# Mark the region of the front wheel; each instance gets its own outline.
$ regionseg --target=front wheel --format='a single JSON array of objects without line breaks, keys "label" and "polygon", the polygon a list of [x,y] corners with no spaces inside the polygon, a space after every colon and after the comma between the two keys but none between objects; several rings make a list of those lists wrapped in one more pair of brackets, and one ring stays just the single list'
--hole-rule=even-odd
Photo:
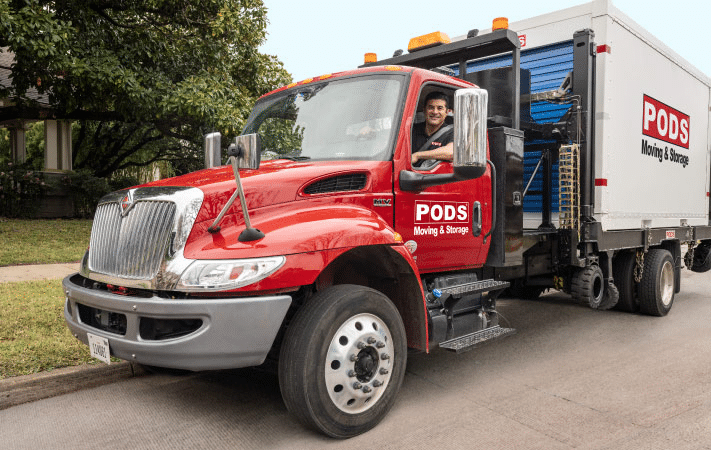
[{"label": "front wheel", "polygon": [[289,325],[281,348],[279,362],[279,380],[281,393],[288,410],[304,424],[335,438],[346,438],[360,434],[374,427],[390,410],[404,378],[407,352],[406,339],[403,323],[396,307],[385,295],[372,289],[354,285],[337,285],[320,292],[301,307]]}]

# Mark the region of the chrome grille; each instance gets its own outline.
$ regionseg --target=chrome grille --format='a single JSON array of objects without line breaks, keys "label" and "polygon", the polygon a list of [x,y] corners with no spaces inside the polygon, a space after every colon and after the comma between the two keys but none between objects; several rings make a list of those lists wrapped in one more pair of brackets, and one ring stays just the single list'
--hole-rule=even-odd
[{"label": "chrome grille", "polygon": [[175,203],[168,201],[137,201],[123,218],[119,203],[103,203],[97,209],[91,233],[88,266],[91,271],[118,277],[134,279],[152,279],[157,273],[165,256],[174,225],[176,209]]}]

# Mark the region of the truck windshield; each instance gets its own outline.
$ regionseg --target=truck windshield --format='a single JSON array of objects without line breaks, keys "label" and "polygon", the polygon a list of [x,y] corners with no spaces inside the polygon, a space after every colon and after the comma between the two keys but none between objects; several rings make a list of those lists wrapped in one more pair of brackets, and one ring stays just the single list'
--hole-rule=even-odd
[{"label": "truck windshield", "polygon": [[286,158],[300,160],[389,160],[396,127],[396,120],[401,89],[405,77],[397,76],[370,76],[310,84],[285,93],[263,98],[255,106],[246,124],[244,134],[259,133],[262,140],[262,154],[264,159]]}]

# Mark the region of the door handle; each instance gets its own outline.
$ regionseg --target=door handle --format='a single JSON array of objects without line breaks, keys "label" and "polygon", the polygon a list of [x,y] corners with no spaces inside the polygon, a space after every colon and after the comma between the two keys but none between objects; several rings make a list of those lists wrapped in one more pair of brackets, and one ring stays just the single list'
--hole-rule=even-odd
[{"label": "door handle", "polygon": [[474,204],[472,214],[472,233],[474,237],[478,237],[481,235],[482,227],[482,211],[481,204],[478,200]]}]

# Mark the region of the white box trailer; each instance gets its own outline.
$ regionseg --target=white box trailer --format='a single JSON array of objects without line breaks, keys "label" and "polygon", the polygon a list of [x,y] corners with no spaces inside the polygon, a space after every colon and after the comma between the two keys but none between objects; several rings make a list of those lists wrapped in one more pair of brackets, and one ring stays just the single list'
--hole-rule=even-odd
[{"label": "white box trailer", "polygon": [[489,154],[497,173],[491,185],[496,195],[491,245],[482,275],[486,279],[511,281],[515,294],[535,297],[548,287],[560,288],[602,310],[617,305],[620,309],[664,316],[670,309],[674,292],[680,291],[680,271],[683,266],[697,272],[711,271],[711,225],[709,218],[711,171],[711,80],[605,0],[596,1],[521,21],[495,30],[473,30],[452,42],[376,62],[380,65],[401,65],[425,68],[467,80],[488,91]]},{"label": "white box trailer", "polygon": [[[677,54],[606,0],[599,0],[510,24],[510,29],[518,33],[521,46],[521,67],[531,69],[531,93],[546,90],[561,82],[572,67],[573,36],[576,31],[588,29],[594,33],[595,53],[593,90],[594,94],[594,144],[592,154],[594,158],[594,218],[601,223],[603,231],[709,224],[709,198],[711,166],[711,79]],[[524,228],[537,228],[541,223],[541,212],[528,201],[524,208]],[[469,70],[490,66],[491,61],[477,61]],[[557,221],[557,193],[555,192],[553,220]],[[535,103],[531,114],[539,121],[550,120],[548,116],[536,118]],[[527,166],[526,176],[530,176],[535,157]]]}]

